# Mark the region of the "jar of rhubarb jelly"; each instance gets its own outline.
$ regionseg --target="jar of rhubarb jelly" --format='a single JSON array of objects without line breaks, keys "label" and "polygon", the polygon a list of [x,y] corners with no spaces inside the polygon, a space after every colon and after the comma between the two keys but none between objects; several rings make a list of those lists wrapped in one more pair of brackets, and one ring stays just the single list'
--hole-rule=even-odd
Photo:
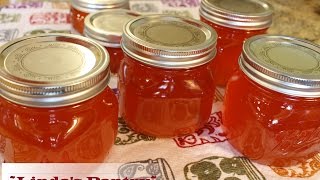
[{"label": "jar of rhubarb jelly", "polygon": [[121,62],[124,56],[120,44],[121,39],[123,31],[123,26],[130,20],[138,16],[138,14],[124,9],[118,9],[114,10],[109,10],[101,11],[88,15],[85,19],[85,24],[84,35],[90,38],[95,40],[106,48],[109,53],[110,57],[110,68],[112,73],[116,74],[118,71]]},{"label": "jar of rhubarb jelly", "polygon": [[120,113],[130,127],[141,133],[154,136],[167,137],[189,133],[193,132],[203,126],[207,121],[211,112],[215,90],[215,86],[209,65],[216,53],[216,42],[217,34],[211,27],[199,21],[180,17],[165,15],[150,15],[131,20],[126,24],[121,45],[126,56],[120,66],[119,73],[119,95]]},{"label": "jar of rhubarb jelly", "polygon": [[242,54],[239,61],[241,70],[235,72],[229,81],[226,90],[223,123],[230,142],[235,148],[246,156],[260,163],[277,166],[283,166],[292,165],[307,159],[320,152],[320,52],[320,46],[313,44],[309,42],[291,37],[264,35],[248,38],[245,42]]},{"label": "jar of rhubarb jelly", "polygon": [[228,80],[234,71],[238,69],[238,58],[241,53],[244,40],[255,35],[265,34],[272,21],[272,17],[273,9],[270,4],[261,0],[202,0],[200,8],[200,20],[208,24],[216,30],[218,34],[217,53],[215,60],[212,67],[214,71],[214,78],[217,85],[221,87],[225,87]]},{"label": "jar of rhubarb jelly", "polygon": [[82,34],[84,29],[84,20],[85,18],[88,14],[102,10],[111,9],[129,9],[129,0],[89,0],[91,1],[85,0],[71,0],[71,23],[74,31],[78,33]]},{"label": "jar of rhubarb jelly", "polygon": [[0,49],[0,134],[6,138],[6,146],[4,154],[4,162],[103,162],[115,139],[117,130],[118,106],[117,99],[111,89],[107,86],[110,74],[109,67],[109,57],[104,48],[92,40],[80,36],[59,34],[48,34],[21,38],[3,45]]}]

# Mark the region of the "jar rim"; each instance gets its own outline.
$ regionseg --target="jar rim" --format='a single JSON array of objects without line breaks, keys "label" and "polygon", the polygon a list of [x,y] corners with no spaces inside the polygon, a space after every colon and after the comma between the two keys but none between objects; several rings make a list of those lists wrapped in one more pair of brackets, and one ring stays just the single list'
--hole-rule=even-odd
[{"label": "jar rim", "polygon": [[51,34],[45,34],[22,37],[7,43],[0,47],[0,77],[1,97],[18,104],[27,106],[43,108],[48,107],[58,107],[71,105],[85,101],[95,96],[101,92],[107,87],[110,76],[109,64],[110,60],[109,55],[103,47],[94,41],[78,35],[53,33]]},{"label": "jar rim", "polygon": [[265,87],[284,94],[301,97],[320,97],[320,46],[311,42],[301,39],[289,36],[275,35],[259,35],[247,39],[244,44],[242,53],[239,58],[240,69],[252,80]]},{"label": "jar rim", "polygon": [[121,43],[121,47],[126,54],[134,59],[149,65],[162,68],[173,69],[187,69],[202,65],[207,63],[213,59],[216,53],[216,48],[217,34],[213,28],[203,22],[178,16],[166,15],[146,15],[130,20],[124,27],[124,32]]},{"label": "jar rim", "polygon": [[128,9],[129,7],[129,0],[90,0],[91,1],[85,0],[71,0],[71,6],[83,12],[89,13],[98,11],[99,10],[110,9],[123,8]]},{"label": "jar rim", "polygon": [[[236,29],[247,30],[256,30],[265,29],[271,26],[272,22],[272,15],[274,10],[272,5],[265,1],[261,0],[245,0],[241,1],[229,0],[235,2],[225,2],[224,4],[218,0],[202,0],[200,6],[199,12],[201,16],[205,19],[218,25]],[[236,3],[242,3],[240,4],[234,4]]]}]

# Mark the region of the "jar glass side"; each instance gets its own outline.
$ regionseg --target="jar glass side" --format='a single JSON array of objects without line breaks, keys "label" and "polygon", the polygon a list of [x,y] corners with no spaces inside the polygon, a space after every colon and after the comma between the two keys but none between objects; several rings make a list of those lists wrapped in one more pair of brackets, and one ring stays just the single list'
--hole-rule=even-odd
[{"label": "jar glass side", "polygon": [[77,31],[78,33],[83,34],[84,26],[84,21],[85,17],[90,13],[84,12],[83,12],[71,6],[70,12],[71,18],[71,22],[73,29]]},{"label": "jar glass side", "polygon": [[120,113],[130,127],[141,133],[154,136],[167,137],[191,133],[200,128],[206,123],[210,115],[215,91],[215,87],[211,71],[207,64],[194,68],[185,70],[165,69],[148,66],[133,59],[125,54],[123,61],[120,66],[119,73],[119,89],[120,93],[119,97]]},{"label": "jar glass side", "polygon": [[266,33],[268,28],[257,30],[249,30],[235,29],[227,27],[222,26],[214,23],[208,20],[201,16],[200,15],[200,20],[205,23],[209,25],[216,30],[218,34],[217,47],[217,53],[215,59],[212,64],[212,66],[214,73],[214,78],[217,86],[225,87],[229,79],[235,71],[239,69],[238,66],[238,59],[242,51],[243,42],[248,38],[257,35]]},{"label": "jar glass side", "polygon": [[237,71],[229,80],[226,91],[224,104],[223,125],[228,136],[229,142],[238,150],[246,156],[263,164],[278,166],[287,166],[296,164],[300,161],[305,160],[320,152],[320,123],[319,119],[320,115],[320,98],[306,98],[290,96],[273,91],[263,87],[250,80],[243,72]]},{"label": "jar glass side", "polygon": [[0,110],[1,114],[0,131],[1,135],[6,138],[6,146],[4,149],[4,158],[5,162],[41,162],[64,163],[76,162],[87,163],[94,163],[103,162],[114,142],[116,136],[118,123],[118,105],[117,98],[108,86],[103,92],[91,99],[74,105],[56,108],[40,108],[28,107],[12,103],[0,97]]},{"label": "jar glass side", "polygon": [[110,56],[110,69],[113,74],[117,74],[119,70],[120,64],[122,61],[124,57],[124,54],[121,48],[106,47],[107,50]]}]

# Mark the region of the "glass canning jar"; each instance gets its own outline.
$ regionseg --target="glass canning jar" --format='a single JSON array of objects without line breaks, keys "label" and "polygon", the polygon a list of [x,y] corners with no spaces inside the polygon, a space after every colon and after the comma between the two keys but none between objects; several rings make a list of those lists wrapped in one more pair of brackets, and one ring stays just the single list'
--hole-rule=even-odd
[{"label": "glass canning jar", "polygon": [[265,34],[272,21],[272,17],[273,9],[271,5],[261,0],[202,0],[200,7],[200,19],[215,29],[218,33],[217,54],[212,67],[214,71],[214,78],[217,85],[221,87],[225,87],[228,80],[234,71],[238,69],[238,65],[237,61],[242,49],[243,41],[250,37],[261,34]]},{"label": "glass canning jar", "polygon": [[129,9],[129,0],[89,0],[91,1],[85,0],[71,0],[71,23],[74,31],[78,33],[82,34],[84,29],[84,20],[85,18],[88,14],[102,10],[111,9]]},{"label": "glass canning jar", "polygon": [[101,11],[88,15],[85,19],[85,25],[84,34],[85,36],[95,40],[106,48],[109,53],[110,57],[110,68],[112,73],[116,74],[118,71],[121,62],[124,56],[120,44],[121,39],[123,31],[123,27],[127,22],[135,17],[139,16],[138,14],[124,9],[117,9],[115,10],[107,10]]},{"label": "glass canning jar", "polygon": [[112,90],[107,86],[110,74],[109,69],[109,57],[104,48],[90,39],[75,35],[53,34],[23,37],[3,45],[0,49],[0,134],[6,138],[6,145],[4,155],[5,162],[103,162],[115,140],[117,129],[118,107],[117,99]]},{"label": "glass canning jar", "polygon": [[215,86],[209,65],[216,53],[216,33],[211,27],[200,21],[174,16],[163,15],[151,15],[137,18],[130,21],[126,24],[121,45],[126,56],[120,66],[119,73],[119,92],[120,113],[126,121],[128,125],[137,131],[149,135],[167,137],[194,132],[197,129],[204,125],[207,121],[211,112],[215,90]]},{"label": "glass canning jar", "polygon": [[226,90],[224,105],[223,124],[228,135],[229,141],[234,147],[246,156],[260,163],[277,166],[286,166],[295,164],[308,158],[320,152],[320,52],[320,46],[313,44],[309,42],[291,37],[281,36],[261,35],[250,38],[245,42],[242,54],[239,62],[241,70],[235,72],[229,81]]}]

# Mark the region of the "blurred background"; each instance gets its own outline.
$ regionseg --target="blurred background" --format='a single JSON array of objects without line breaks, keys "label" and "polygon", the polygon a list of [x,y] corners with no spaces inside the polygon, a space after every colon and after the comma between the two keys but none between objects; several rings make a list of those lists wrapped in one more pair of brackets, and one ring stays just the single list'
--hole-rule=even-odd
[{"label": "blurred background", "polygon": [[[318,44],[320,44],[320,0],[266,0],[273,5],[275,10],[273,24],[267,33],[274,34],[278,34],[294,36],[309,40]],[[0,8],[6,6],[10,4],[14,4],[24,2],[28,2],[43,1],[45,0],[0,0]],[[135,5],[141,3],[151,2],[156,3],[159,1],[163,3],[168,2],[168,0],[130,0],[130,6]],[[198,7],[186,7],[186,12],[191,11],[196,12]],[[66,0],[48,0],[45,2],[69,2]],[[176,13],[169,8],[168,9],[159,13]],[[184,1],[182,0],[171,0],[171,2],[176,2],[179,6],[179,1]],[[194,2],[199,3],[201,0],[194,0]],[[138,8],[133,10],[139,10]]]}]

